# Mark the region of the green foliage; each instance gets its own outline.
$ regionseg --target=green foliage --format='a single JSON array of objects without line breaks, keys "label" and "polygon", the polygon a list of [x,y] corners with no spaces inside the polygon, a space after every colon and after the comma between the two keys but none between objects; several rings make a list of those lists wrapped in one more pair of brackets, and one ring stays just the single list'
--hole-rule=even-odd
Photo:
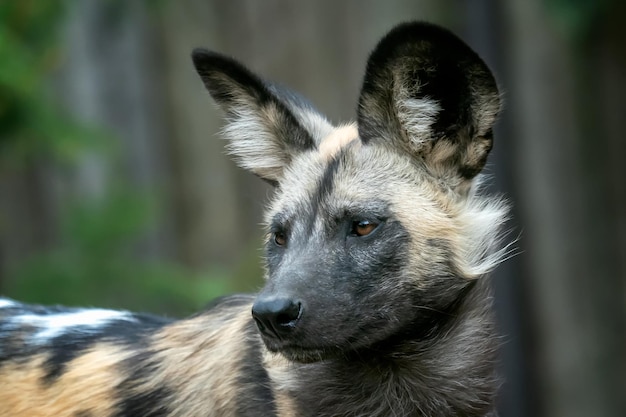
[{"label": "green foliage", "polygon": [[146,204],[149,199],[121,191],[110,194],[105,201],[74,204],[67,212],[60,231],[62,244],[50,251],[31,257],[16,270],[7,291],[12,296],[22,300],[40,303],[56,303],[72,305],[94,305],[118,308],[130,308],[176,315],[187,314],[198,309],[212,298],[230,291],[230,276],[226,271],[216,268],[200,273],[191,273],[182,267],[169,263],[141,260],[134,250],[136,239],[153,221],[152,208]]},{"label": "green foliage", "polygon": [[590,30],[596,25],[602,23],[603,18],[612,5],[621,0],[544,0],[547,9],[552,15],[563,31],[569,36],[576,38],[587,35]]},{"label": "green foliage", "polygon": [[[137,244],[157,218],[157,211],[149,195],[139,195],[122,186],[91,200],[76,195],[76,202],[64,202],[58,222],[58,243],[52,248],[29,257],[12,269],[1,291],[8,295],[28,302],[137,309],[175,315],[185,314],[195,311],[212,298],[231,290],[229,283],[233,273],[217,268],[201,272],[193,272],[172,263],[147,260],[138,255]],[[21,171],[25,173],[43,160],[50,166],[66,165],[68,172],[85,152],[97,153],[113,167],[117,166],[114,137],[100,130],[86,127],[61,111],[57,101],[50,97],[48,89],[50,75],[63,53],[57,45],[57,32],[64,15],[63,1],[20,0],[0,2],[0,135],[0,176],[9,165],[12,172]],[[116,183],[116,178],[110,178],[111,183]]]},{"label": "green foliage", "polygon": [[71,248],[64,248],[34,257],[24,264],[17,273],[8,292],[12,297],[36,303],[87,306],[103,306],[115,308],[127,308],[177,316],[189,314],[199,309],[211,299],[229,291],[228,276],[225,272],[218,269],[199,274],[192,274],[180,267],[170,264],[138,262],[131,257],[116,255],[102,258],[98,252]]},{"label": "green foliage", "polygon": [[53,0],[43,2],[35,0],[21,0],[0,2],[0,82],[0,164],[19,164],[32,157],[43,155],[61,160],[65,160],[74,157],[83,146],[98,136],[96,132],[76,123],[48,99],[45,76],[53,70],[58,60],[57,34],[60,21],[64,11],[63,6],[64,2]]}]

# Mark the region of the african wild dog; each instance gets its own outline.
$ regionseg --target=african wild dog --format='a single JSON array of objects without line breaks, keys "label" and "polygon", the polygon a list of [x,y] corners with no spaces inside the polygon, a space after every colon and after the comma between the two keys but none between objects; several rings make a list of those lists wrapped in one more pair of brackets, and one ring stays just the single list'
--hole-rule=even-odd
[{"label": "african wild dog", "polygon": [[496,344],[487,275],[505,254],[499,248],[499,228],[505,219],[505,205],[500,199],[479,194],[479,176],[492,145],[492,126],[499,110],[499,97],[495,80],[482,60],[451,32],[426,23],[412,23],[399,26],[382,39],[368,60],[355,123],[334,127],[298,95],[260,79],[235,60],[206,50],[194,50],[193,62],[206,87],[228,116],[225,130],[231,152],[241,165],[277,187],[267,215],[266,286],[256,297],[244,295],[222,298],[196,316],[176,321],[118,311],[37,307],[0,300],[0,416],[492,416],[494,395],[498,384],[494,369]]}]

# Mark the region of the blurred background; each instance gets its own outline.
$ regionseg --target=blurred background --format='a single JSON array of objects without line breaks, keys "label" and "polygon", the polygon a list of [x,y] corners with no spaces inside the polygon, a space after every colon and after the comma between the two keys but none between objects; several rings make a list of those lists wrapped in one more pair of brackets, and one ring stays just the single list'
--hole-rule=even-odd
[{"label": "blurred background", "polygon": [[414,0],[410,1],[164,0],[151,1],[95,0],[74,1],[2,0],[0,4],[0,293],[29,302],[122,308],[178,316],[192,313],[216,295],[238,291],[254,291],[261,286],[261,209],[272,191],[257,178],[236,168],[226,156],[218,134],[222,120],[192,67],[189,55],[193,47],[202,46],[235,56],[256,71],[304,94],[335,122],[353,119],[367,54],[390,27],[410,19],[426,20],[450,27],[480,53],[494,71],[504,93],[506,108],[499,122],[488,170],[494,176],[493,191],[506,194],[513,204],[512,237],[519,235],[519,255],[500,267],[494,279],[499,323],[503,333],[502,370],[506,380],[500,396],[501,417],[618,417],[626,415],[626,155],[623,125],[626,114],[626,2],[619,0]]}]

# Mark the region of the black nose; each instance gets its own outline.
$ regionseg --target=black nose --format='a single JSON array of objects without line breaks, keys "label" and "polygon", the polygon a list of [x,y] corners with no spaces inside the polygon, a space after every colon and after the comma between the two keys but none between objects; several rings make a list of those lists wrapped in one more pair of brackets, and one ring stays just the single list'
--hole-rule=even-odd
[{"label": "black nose", "polygon": [[252,307],[252,314],[260,331],[267,336],[280,338],[291,332],[300,318],[302,311],[302,306],[300,302],[294,301],[288,298],[258,298],[254,303]]}]

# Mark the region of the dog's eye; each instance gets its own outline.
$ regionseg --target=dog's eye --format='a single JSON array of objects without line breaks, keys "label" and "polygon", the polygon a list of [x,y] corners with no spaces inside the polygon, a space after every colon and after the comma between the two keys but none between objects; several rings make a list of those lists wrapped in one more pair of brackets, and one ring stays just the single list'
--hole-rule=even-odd
[{"label": "dog's eye", "polygon": [[286,245],[287,241],[287,237],[285,233],[280,231],[278,231],[273,233],[273,240],[276,245],[281,247]]},{"label": "dog's eye", "polygon": [[360,220],[358,221],[354,221],[352,224],[351,234],[361,237],[366,236],[373,232],[379,224],[366,220]]}]

